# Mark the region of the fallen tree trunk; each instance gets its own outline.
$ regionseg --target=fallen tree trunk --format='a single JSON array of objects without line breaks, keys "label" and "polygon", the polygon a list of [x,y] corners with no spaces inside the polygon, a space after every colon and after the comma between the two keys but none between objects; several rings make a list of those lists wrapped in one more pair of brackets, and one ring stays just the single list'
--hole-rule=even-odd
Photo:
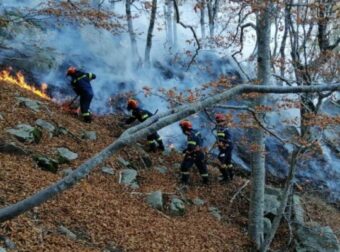
[{"label": "fallen tree trunk", "polygon": [[237,95],[254,92],[261,93],[292,93],[311,92],[334,91],[340,91],[340,83],[335,84],[323,85],[287,87],[267,86],[245,85],[240,85],[208,98],[188,105],[183,105],[168,111],[156,115],[142,123],[125,131],[117,140],[81,165],[68,176],[46,188],[38,192],[32,196],[7,207],[0,209],[0,223],[11,219],[45,202],[60,193],[70,188],[86,176],[92,170],[98,165],[111,156],[120,149],[143,138],[152,133],[190,115],[203,110],[205,108],[221,102],[233,99]]}]

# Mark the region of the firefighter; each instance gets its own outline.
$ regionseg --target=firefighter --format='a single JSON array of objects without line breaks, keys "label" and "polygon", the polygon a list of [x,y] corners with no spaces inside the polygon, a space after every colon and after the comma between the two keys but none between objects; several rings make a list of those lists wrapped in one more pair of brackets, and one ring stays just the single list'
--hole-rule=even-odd
[{"label": "firefighter", "polygon": [[218,113],[215,116],[216,125],[217,145],[219,149],[219,151],[218,158],[222,165],[220,168],[220,172],[222,173],[222,182],[226,182],[233,179],[234,174],[233,165],[231,164],[232,154],[233,145],[231,139],[231,137],[226,125],[226,118],[224,114]]},{"label": "firefighter", "polygon": [[85,73],[76,69],[76,68],[72,66],[68,68],[67,72],[67,76],[71,76],[71,85],[76,93],[76,94],[80,96],[80,106],[81,114],[85,123],[91,123],[92,119],[91,117],[91,113],[89,110],[90,105],[93,97],[93,91],[91,86],[90,81],[96,78],[96,75],[92,73]]},{"label": "firefighter", "polygon": [[185,154],[181,166],[181,183],[187,186],[189,179],[189,171],[191,167],[195,164],[198,169],[201,176],[203,184],[208,184],[209,180],[208,176],[208,172],[205,160],[205,156],[204,152],[202,148],[202,138],[200,133],[192,128],[192,123],[187,120],[183,120],[178,124],[181,128],[183,133],[187,136],[187,148],[182,152]]},{"label": "firefighter", "polygon": [[[127,109],[128,111],[132,111],[132,116],[128,118],[125,122],[125,124],[130,124],[136,120],[136,118],[139,122],[143,122],[149,118],[153,115],[152,113],[146,110],[140,108],[137,100],[131,99],[129,99],[127,103]],[[155,132],[150,135],[147,136],[147,139],[149,151],[155,152],[157,149],[157,146],[159,150],[164,151],[165,149],[163,142],[161,138],[157,132]]]}]

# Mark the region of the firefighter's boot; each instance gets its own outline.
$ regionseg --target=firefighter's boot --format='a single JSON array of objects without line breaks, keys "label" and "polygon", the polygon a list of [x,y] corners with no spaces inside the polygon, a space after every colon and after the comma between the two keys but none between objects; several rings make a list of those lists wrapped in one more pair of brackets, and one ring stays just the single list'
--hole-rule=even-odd
[{"label": "firefighter's boot", "polygon": [[164,144],[163,146],[163,142],[160,138],[159,140],[157,140],[158,145],[158,149],[162,151],[166,150],[165,149]]},{"label": "firefighter's boot", "polygon": [[84,113],[83,116],[83,121],[86,123],[91,123],[92,122],[92,118],[91,113],[87,112],[89,113]]}]

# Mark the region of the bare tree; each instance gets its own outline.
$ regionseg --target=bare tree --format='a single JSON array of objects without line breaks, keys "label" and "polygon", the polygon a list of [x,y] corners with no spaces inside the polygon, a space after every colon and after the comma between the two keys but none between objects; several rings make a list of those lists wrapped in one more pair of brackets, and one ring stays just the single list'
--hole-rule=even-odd
[{"label": "bare tree", "polygon": [[153,0],[152,3],[150,19],[149,27],[148,29],[146,46],[145,51],[145,56],[144,60],[147,65],[151,64],[150,63],[150,53],[152,45],[152,43],[153,31],[156,18],[157,4],[157,0]]},{"label": "bare tree", "polygon": [[134,1],[132,0],[125,0],[126,18],[127,18],[128,30],[130,38],[131,46],[133,54],[138,63],[140,61],[140,57],[138,51],[137,45],[136,38],[133,26],[131,10],[131,3]]},{"label": "bare tree", "polygon": [[201,34],[202,40],[204,40],[206,35],[205,32],[205,13],[206,5],[205,0],[200,0],[198,4],[199,4],[200,14],[200,18]]},{"label": "bare tree", "polygon": [[7,207],[0,209],[0,222],[11,219],[43,203],[62,192],[70,188],[76,184],[98,165],[125,146],[129,145],[150,134],[168,125],[213,105],[228,100],[232,100],[236,96],[245,93],[257,92],[258,93],[287,93],[310,92],[340,91],[340,82],[339,84],[287,87],[248,85],[240,85],[200,101],[186,105],[183,105],[162,113],[156,115],[142,123],[127,130],[117,139],[110,145],[81,165],[68,176],[46,188],[38,192],[32,196]]},{"label": "bare tree", "polygon": [[219,11],[219,8],[220,0],[207,0],[208,16],[209,20],[209,24],[210,38],[213,39],[214,35],[215,27],[215,23],[218,11]]},{"label": "bare tree", "polygon": [[[251,165],[252,165],[251,193],[249,215],[249,234],[255,245],[259,250],[264,238],[263,232],[264,198],[265,176],[265,152],[264,135],[262,129],[253,129],[251,130],[252,139],[257,147],[257,150],[253,152]],[[258,1],[257,4],[260,5],[260,9],[257,14],[256,23],[257,42],[258,46],[257,63],[257,81],[260,85],[265,86],[270,84],[271,76],[270,37],[271,23],[270,21],[272,8],[272,4],[265,1]],[[253,104],[254,107],[264,104],[264,97],[261,96],[256,98]]]},{"label": "bare tree", "polygon": [[165,11],[166,29],[166,40],[167,44],[171,47],[173,46],[173,37],[172,20],[173,16],[172,18],[173,7],[172,0],[166,0],[165,5]]}]

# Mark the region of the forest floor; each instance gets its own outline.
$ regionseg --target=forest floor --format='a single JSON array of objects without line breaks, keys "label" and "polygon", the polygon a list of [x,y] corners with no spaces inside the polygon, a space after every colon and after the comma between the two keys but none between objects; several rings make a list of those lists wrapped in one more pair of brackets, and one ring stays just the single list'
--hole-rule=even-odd
[{"label": "forest floor", "polygon": [[[250,184],[230,202],[236,192],[247,182],[248,178],[237,176],[230,184],[220,185],[217,180],[219,173],[216,167],[208,167],[213,178],[210,186],[201,186],[196,170],[192,170],[192,183],[185,195],[180,191],[178,182],[179,174],[178,165],[183,157],[174,150],[166,155],[159,153],[150,155],[154,166],[150,168],[142,168],[139,151],[134,145],[123,149],[96,168],[83,180],[72,188],[41,205],[13,219],[0,224],[0,237],[7,237],[17,245],[13,251],[105,251],[171,251],[250,251],[251,243],[247,236],[247,228]],[[16,141],[6,133],[6,129],[14,127],[20,123],[35,124],[36,119],[43,119],[68,129],[73,134],[51,137],[44,131],[40,143],[27,144],[17,143],[33,152],[55,157],[55,148],[66,147],[80,156],[69,164],[60,165],[57,174],[41,170],[30,155],[11,155],[0,153],[0,207],[4,207],[28,197],[62,178],[62,171],[67,168],[75,168],[114,141],[122,131],[118,126],[119,119],[112,116],[96,116],[92,124],[86,124],[63,110],[56,103],[40,99],[31,93],[0,81],[0,112],[3,118],[0,122],[0,139]],[[308,218],[329,226],[336,232],[340,230],[340,212],[318,198],[306,195],[304,201]],[[197,197],[205,201],[204,205],[187,204],[184,216],[170,216],[167,209],[161,211],[151,208],[145,201],[147,194],[159,190],[164,193],[166,207],[172,196],[186,197],[188,203]],[[119,157],[139,165],[138,173],[139,189],[134,190],[119,183],[119,171],[123,168],[118,161]],[[44,102],[46,106],[42,106],[39,113],[19,105],[16,99],[17,95]],[[288,238],[288,229],[284,224],[279,232],[278,239],[274,240],[273,248],[283,248]],[[92,141],[79,139],[83,131],[96,131],[97,140]],[[72,239],[59,232],[59,226],[63,226],[76,234],[76,238]],[[209,211],[209,207],[216,207],[221,210],[222,220],[217,220]],[[104,165],[113,168],[114,175],[105,174],[100,170]],[[161,174],[155,167],[167,167],[167,174]],[[0,247],[5,245],[0,241]]]}]

